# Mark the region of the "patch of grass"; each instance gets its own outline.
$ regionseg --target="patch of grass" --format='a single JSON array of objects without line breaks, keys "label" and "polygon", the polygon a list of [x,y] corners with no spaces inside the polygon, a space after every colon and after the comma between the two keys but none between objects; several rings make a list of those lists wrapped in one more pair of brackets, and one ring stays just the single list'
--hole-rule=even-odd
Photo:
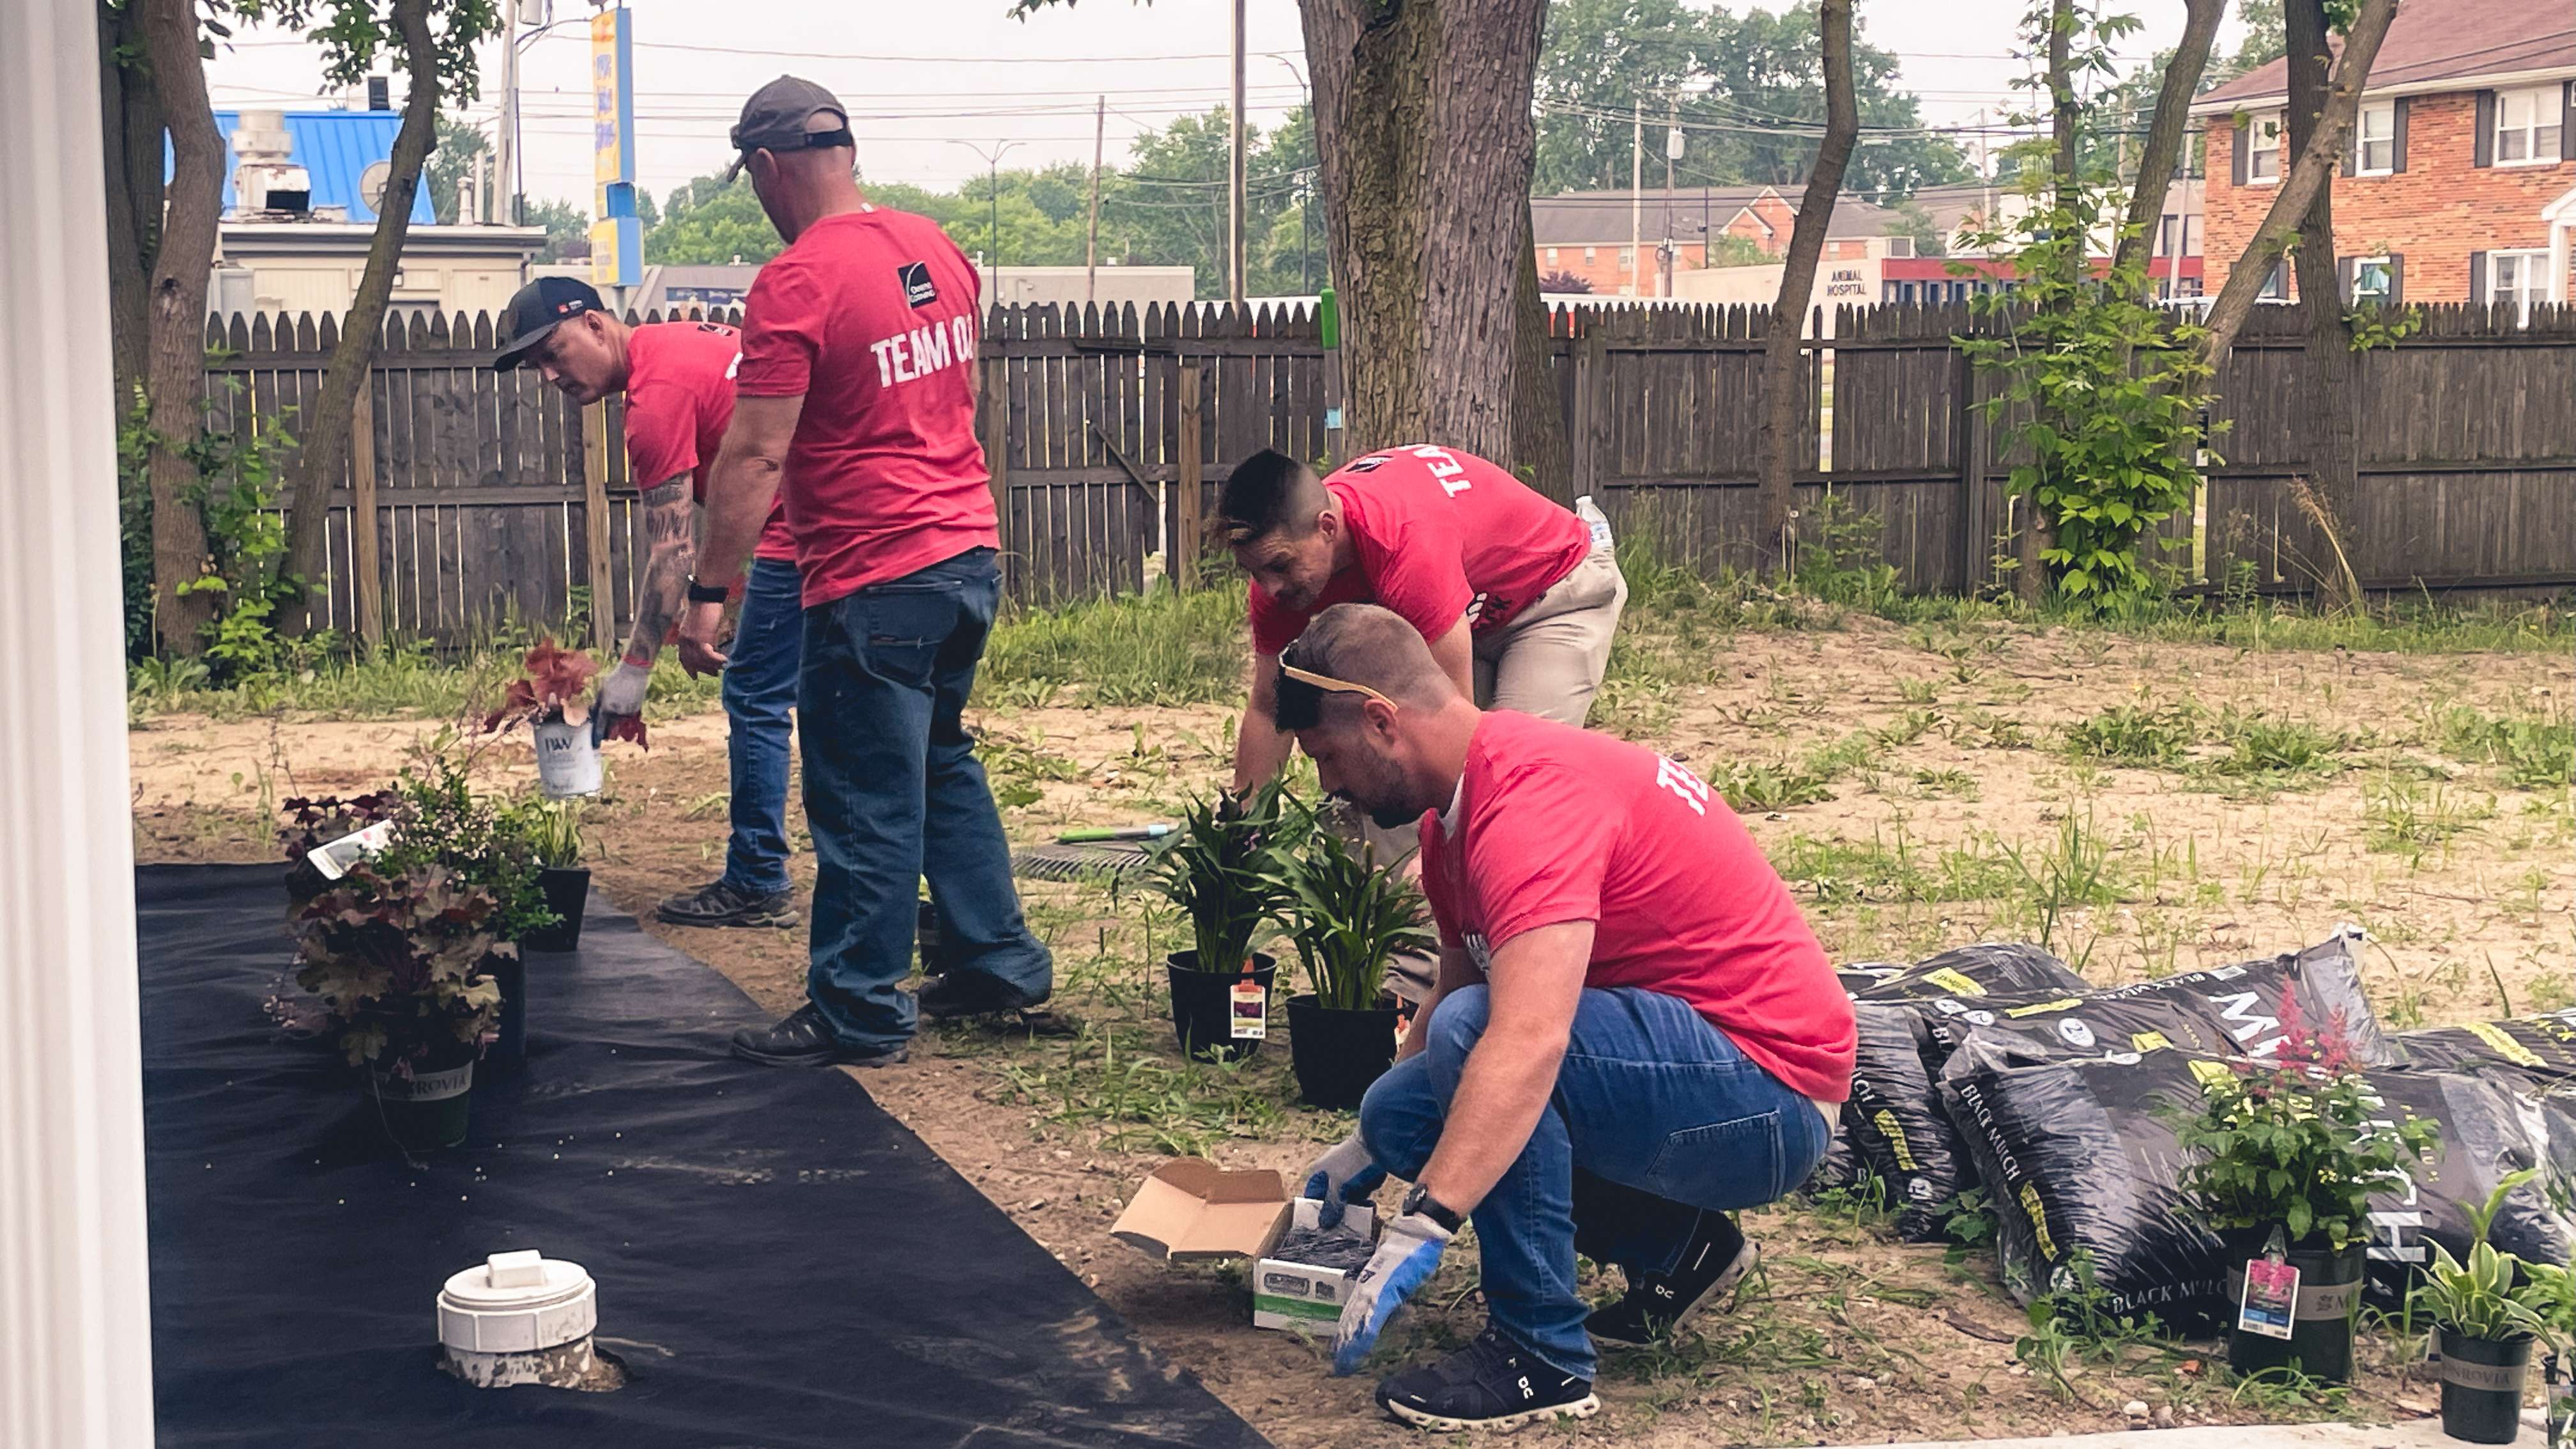
[{"label": "patch of grass", "polygon": [[1021,702],[1095,705],[1186,704],[1240,701],[1246,686],[1245,590],[1240,584],[1221,580],[1191,593],[1159,588],[1154,594],[1081,602],[1050,610],[1010,609],[993,632],[979,673],[985,698],[1008,698]]},{"label": "patch of grass", "polygon": [[1922,903],[1990,900],[2006,896],[2020,879],[2011,863],[2001,853],[1980,844],[1930,849],[1899,831],[1892,836],[1876,835],[1866,843],[1827,837],[1792,835],[1771,850],[1772,864],[1786,882],[1804,888],[1823,903]]},{"label": "patch of grass", "polygon": [[1043,1120],[1061,1126],[1096,1132],[1102,1145],[1114,1151],[1206,1156],[1218,1143],[1240,1140],[1277,1141],[1287,1135],[1290,1113],[1283,1105],[1290,1095],[1276,1060],[1257,1058],[1227,1063],[1186,1063],[1142,1047],[1113,1030],[1097,1032],[1087,1028],[1058,1053],[1032,1052],[1032,1060],[1002,1062],[998,1072],[1020,1102],[1037,1109]]},{"label": "patch of grass", "polygon": [[2149,706],[2117,704],[2062,728],[2064,749],[2076,758],[2130,766],[2151,767],[2175,765],[2199,736],[2198,711],[2187,705]]},{"label": "patch of grass", "polygon": [[2209,765],[2214,773],[2242,777],[2325,776],[2343,768],[2342,754],[2354,744],[2351,735],[2338,731],[2330,731],[2299,721],[2257,713],[2241,713],[2231,708],[2221,713],[2216,736],[2230,752]]},{"label": "patch of grass", "polygon": [[2438,784],[2426,785],[2413,780],[2392,777],[2371,786],[2365,796],[2366,845],[2374,852],[2406,855],[2411,864],[2419,864],[2425,855],[2443,848],[2456,837],[2480,829],[2480,823],[2495,816],[2493,796],[2471,798]]},{"label": "patch of grass", "polygon": [[2004,844],[1999,848],[2034,916],[2039,945],[2055,949],[2058,924],[2069,911],[2114,903],[2121,898],[2112,872],[2111,847],[2095,827],[2089,812],[2081,817],[2071,813],[2063,818],[2054,837],[2032,845]]},{"label": "patch of grass", "polygon": [[2441,748],[2457,760],[2493,768],[2507,785],[2518,789],[2547,790],[2567,788],[2576,776],[2576,720],[2539,716],[2492,716],[2470,706],[2456,706],[2441,710],[2434,719],[2434,731]]},{"label": "patch of grass", "polygon": [[1709,783],[1739,812],[1770,813],[1831,799],[1830,785],[1862,767],[1872,758],[1877,742],[1869,732],[1856,731],[1829,745],[1821,746],[1795,761],[1759,762],[1720,761],[1710,772]]}]

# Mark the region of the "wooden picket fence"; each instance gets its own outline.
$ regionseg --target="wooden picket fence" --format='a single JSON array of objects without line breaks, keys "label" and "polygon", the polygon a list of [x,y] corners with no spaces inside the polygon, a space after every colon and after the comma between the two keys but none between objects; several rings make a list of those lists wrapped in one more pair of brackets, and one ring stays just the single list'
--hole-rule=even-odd
[{"label": "wooden picket fence", "polygon": [[[1215,494],[1231,462],[1265,446],[1324,460],[1340,447],[1328,425],[1333,371],[1310,310],[1189,306],[994,309],[980,347],[980,416],[1014,600],[1041,604],[1143,588],[1149,569],[1178,584],[1195,583]],[[509,618],[554,623],[586,607],[604,638],[630,616],[636,524],[615,403],[582,413],[528,372],[492,373],[493,321],[460,315],[388,322],[334,510],[320,623],[360,633],[460,641]],[[2501,308],[2428,307],[2421,331],[2361,356],[2362,466],[2345,547],[2365,584],[2387,590],[2559,589],[2576,583],[2576,314],[2545,307],[2520,324]],[[2016,525],[2005,454],[1987,417],[1994,381],[1971,368],[1951,339],[1987,323],[1955,304],[1844,310],[1828,337],[1802,343],[1798,493],[1802,528],[1841,518],[1836,546],[1872,548],[1909,590],[1955,592],[1994,587]],[[1567,494],[1593,495],[1624,537],[1648,538],[1663,556],[1714,571],[1753,563],[1765,308],[1672,307],[1559,311],[1550,358],[1573,447]],[[2294,308],[2260,308],[2216,379],[2214,451],[2201,506],[2160,530],[2167,560],[2194,583],[2278,592],[2311,588],[2329,552],[2291,496],[2304,467],[2303,397],[2312,396]],[[261,420],[294,432],[334,344],[333,319],[276,317],[209,326],[208,397],[219,427]]]}]

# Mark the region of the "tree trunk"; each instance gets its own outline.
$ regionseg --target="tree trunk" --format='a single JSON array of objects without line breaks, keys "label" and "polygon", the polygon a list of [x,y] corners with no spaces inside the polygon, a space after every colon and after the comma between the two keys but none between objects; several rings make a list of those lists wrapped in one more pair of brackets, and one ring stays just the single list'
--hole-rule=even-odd
[{"label": "tree trunk", "polygon": [[1858,129],[1851,51],[1852,0],[1821,0],[1820,36],[1827,105],[1825,130],[1799,206],[1786,254],[1779,294],[1769,317],[1765,339],[1758,481],[1760,565],[1768,571],[1786,572],[1792,558],[1795,453],[1806,432],[1799,416],[1807,395],[1801,374],[1803,337],[1815,277]]},{"label": "tree trunk", "polygon": [[1313,83],[1326,238],[1342,308],[1347,452],[1425,440],[1469,450],[1529,478],[1538,489],[1564,500],[1571,484],[1561,412],[1545,370],[1547,322],[1538,300],[1527,198],[1536,149],[1531,104],[1545,0],[1306,0],[1300,9]]},{"label": "tree trunk", "polygon": [[[2073,0],[2053,0],[2046,61],[2052,120],[2052,206],[2061,216],[2073,213],[2077,200],[2081,116],[2071,66],[2072,39],[2078,23]],[[2017,535],[2016,597],[2023,605],[2035,607],[2045,600],[2049,580],[2043,553],[2055,544],[2055,526],[2035,491],[2023,500],[2023,525]],[[2062,249],[2063,295],[2071,299],[2088,261],[2082,248]],[[2039,405],[2043,420],[2055,425],[2061,422],[2043,400]]]},{"label": "tree trunk", "polygon": [[2353,126],[2361,92],[2395,14],[2396,0],[2362,0],[2333,70],[2333,82],[2306,146],[2299,147],[2264,220],[2233,267],[2209,315],[2202,345],[2204,358],[2213,365],[2223,359],[2254,306],[2272,262],[2281,255],[2331,174],[2338,169]]},{"label": "tree trunk", "polygon": [[226,149],[214,122],[203,70],[194,0],[133,0],[153,86],[167,120],[172,169],[146,294],[147,358],[143,374],[151,439],[148,453],[156,629],[162,649],[187,656],[199,652],[215,607],[212,595],[179,591],[204,573],[206,542],[196,494],[201,480],[185,450],[202,432],[207,289],[217,234]]},{"label": "tree trunk", "polygon": [[[340,479],[349,448],[351,423],[359,389],[367,384],[420,179],[434,142],[439,90],[436,49],[429,23],[429,0],[393,0],[392,18],[403,49],[410,89],[390,159],[390,172],[361,280],[323,378],[319,398],[302,416],[284,574],[310,594],[325,569],[329,496]],[[293,631],[308,626],[308,617],[288,611],[280,619],[281,628]]]},{"label": "tree trunk", "polygon": [[[2323,537],[2320,556],[2307,561],[2319,580],[2320,603],[2331,611],[2359,605],[2357,582],[2346,563],[2349,544],[2343,522],[2351,517],[2357,483],[2358,371],[2342,294],[2332,218],[2331,179],[2319,186],[2297,226],[2299,241],[2293,252],[2299,307],[2305,326],[2310,383],[2297,410],[2306,439],[2313,495],[2302,508]],[[2288,144],[2294,152],[2302,152],[2319,127],[2328,99],[2330,55],[2323,0],[2285,0]]]},{"label": "tree trunk", "polygon": [[2162,80],[2115,256],[2115,265],[2126,268],[2151,256],[2158,225],[2188,127],[2188,107],[2196,95],[2227,0],[2186,0],[2186,27]]},{"label": "tree trunk", "polygon": [[107,220],[111,318],[111,350],[116,402],[120,424],[144,384],[149,354],[147,289],[158,243],[163,204],[165,126],[161,105],[142,55],[143,43],[135,7],[100,2],[98,9],[104,197]]}]

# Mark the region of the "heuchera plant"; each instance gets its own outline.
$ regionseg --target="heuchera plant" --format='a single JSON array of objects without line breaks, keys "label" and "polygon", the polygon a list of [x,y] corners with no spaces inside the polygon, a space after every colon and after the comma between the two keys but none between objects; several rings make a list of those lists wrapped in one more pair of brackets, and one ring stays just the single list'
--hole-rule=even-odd
[{"label": "heuchera plant", "polygon": [[401,802],[395,790],[385,789],[345,799],[335,796],[289,798],[281,804],[288,822],[276,832],[283,857],[289,864],[304,860],[312,850],[394,816]]},{"label": "heuchera plant", "polygon": [[[598,668],[585,651],[560,647],[550,638],[543,638],[523,657],[523,675],[509,684],[501,706],[486,717],[482,727],[487,733],[507,725],[561,722],[578,726],[589,720],[590,706],[584,695]],[[641,717],[620,717],[610,736],[646,745],[646,734]]]},{"label": "heuchera plant", "polygon": [[495,954],[515,951],[494,932],[495,902],[490,892],[466,884],[444,866],[426,865],[388,876],[366,861],[309,904],[293,924],[300,958],[297,983],[319,999],[351,1065],[381,1064],[403,1076],[428,1063],[472,1055],[493,1037],[502,995],[484,963]]},{"label": "heuchera plant", "polygon": [[2200,1111],[2180,1124],[2178,1142],[2197,1157],[2184,1171],[2182,1184],[2202,1221],[2217,1229],[2258,1229],[2280,1224],[2294,1247],[2320,1239],[2335,1252],[2368,1239],[2370,1197],[2403,1181],[2409,1167],[2427,1158],[2438,1137],[2438,1123],[2421,1117],[2390,1123],[2387,1107],[2359,1072],[2337,1020],[2323,1034],[2305,1027],[2295,994],[2285,988],[2279,1014],[2284,1036],[2269,1060],[2235,1062],[2233,1074],[2207,1082]]}]

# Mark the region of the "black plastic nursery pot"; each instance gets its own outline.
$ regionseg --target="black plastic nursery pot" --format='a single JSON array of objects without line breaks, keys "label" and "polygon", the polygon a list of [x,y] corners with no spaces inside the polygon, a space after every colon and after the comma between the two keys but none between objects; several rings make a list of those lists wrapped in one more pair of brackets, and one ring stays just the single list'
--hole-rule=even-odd
[{"label": "black plastic nursery pot", "polygon": [[1300,994],[1286,1001],[1292,1063],[1302,1099],[1310,1105],[1331,1110],[1356,1110],[1369,1087],[1392,1065],[1397,1047],[1396,1032],[1401,1011],[1394,1006],[1353,1009],[1324,1007],[1314,994]]},{"label": "black plastic nursery pot", "polygon": [[526,969],[522,951],[495,952],[485,958],[481,969],[492,977],[501,992],[501,1006],[493,1040],[483,1058],[494,1073],[513,1071],[524,1062],[527,1022]]},{"label": "black plastic nursery pot", "polygon": [[458,1060],[416,1065],[407,1078],[384,1066],[372,1069],[363,1088],[391,1141],[407,1152],[457,1146],[467,1137],[475,1062],[469,1055]]},{"label": "black plastic nursery pot", "polygon": [[[1191,1059],[1235,1060],[1256,1055],[1266,1034],[1268,996],[1276,972],[1275,958],[1256,952],[1250,959],[1250,971],[1204,971],[1197,969],[1197,951],[1172,952],[1167,961],[1174,1024],[1182,1052]],[[1260,988],[1260,1015],[1251,1014],[1249,1000],[1239,1014],[1234,989],[1248,980]]]},{"label": "black plastic nursery pot", "polygon": [[2435,1367],[2441,1386],[2441,1415],[2444,1432],[2449,1437],[2477,1444],[2510,1444],[2518,1436],[2523,1395],[2533,1343],[2531,1338],[2503,1341],[2466,1338],[2446,1329],[2437,1331],[2438,1363]]},{"label": "black plastic nursery pot", "polygon": [[559,918],[556,925],[527,933],[521,943],[525,949],[552,952],[566,952],[578,949],[591,875],[589,868],[548,868],[539,871],[539,887],[548,907]]},{"label": "black plastic nursery pot", "polygon": [[[2342,1250],[2292,1247],[2285,1259],[2300,1275],[2290,1339],[2279,1339],[2230,1327],[2228,1360],[2230,1368],[2242,1378],[2287,1368],[2329,1384],[2347,1383],[2352,1369],[2355,1318],[2361,1301],[2366,1247],[2358,1243]],[[2245,1261],[2260,1255],[2267,1233],[2230,1234],[2230,1304],[2241,1302]]]}]

